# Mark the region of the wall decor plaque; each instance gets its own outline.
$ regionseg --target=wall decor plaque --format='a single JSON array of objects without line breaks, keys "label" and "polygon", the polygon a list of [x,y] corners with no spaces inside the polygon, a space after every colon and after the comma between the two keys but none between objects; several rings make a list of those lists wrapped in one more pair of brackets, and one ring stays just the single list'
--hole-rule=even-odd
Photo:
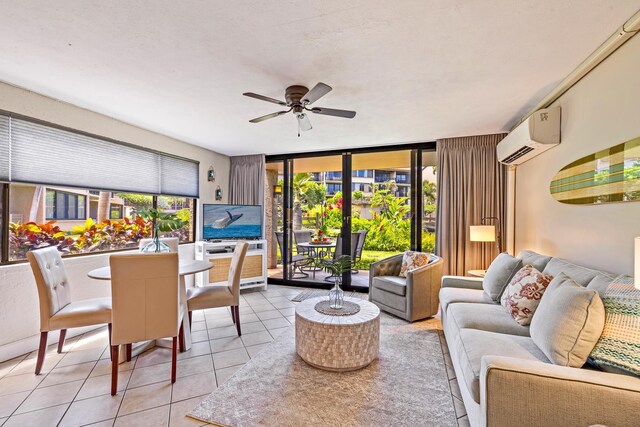
[{"label": "wall decor plaque", "polygon": [[553,198],[560,202],[570,204],[599,204],[621,202],[640,201],[640,137],[638,137],[579,159],[562,168],[554,177],[550,185],[550,191]]}]

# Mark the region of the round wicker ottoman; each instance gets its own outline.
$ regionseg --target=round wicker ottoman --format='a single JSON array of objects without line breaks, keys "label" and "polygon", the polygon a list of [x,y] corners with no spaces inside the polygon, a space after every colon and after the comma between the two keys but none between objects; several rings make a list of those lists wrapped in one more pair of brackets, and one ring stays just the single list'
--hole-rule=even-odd
[{"label": "round wicker ottoman", "polygon": [[380,311],[377,306],[367,301],[356,298],[344,298],[360,306],[360,311],[355,314],[338,316],[322,314],[315,309],[316,304],[328,297],[318,297],[305,300],[296,306],[296,317],[295,321],[296,337],[296,350],[299,356],[307,363],[317,368],[333,371],[348,371],[360,369],[367,366],[378,357],[380,332]]}]

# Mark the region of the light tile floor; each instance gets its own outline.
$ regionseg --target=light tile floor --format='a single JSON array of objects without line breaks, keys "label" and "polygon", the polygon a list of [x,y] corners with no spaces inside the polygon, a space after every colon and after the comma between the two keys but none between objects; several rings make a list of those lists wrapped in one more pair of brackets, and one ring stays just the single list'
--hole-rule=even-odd
[{"label": "light tile floor", "polygon": [[[118,426],[198,426],[203,424],[184,416],[207,395],[226,380],[294,322],[295,303],[289,300],[304,289],[271,285],[267,291],[244,293],[241,297],[242,338],[237,336],[228,308],[214,309],[194,312],[193,335],[194,345],[189,351],[178,355],[176,384],[170,384],[170,349],[156,347],[121,365],[119,375],[119,393],[115,396],[110,396],[110,367],[107,331],[104,327],[67,340],[62,354],[57,354],[55,345],[50,346],[41,375],[34,376],[36,351],[0,364],[0,425],[4,427],[21,426],[93,426],[97,427]],[[446,346],[443,346],[448,374],[451,381],[452,397],[459,419],[459,426],[468,425]],[[365,299],[367,294],[357,294]]]}]

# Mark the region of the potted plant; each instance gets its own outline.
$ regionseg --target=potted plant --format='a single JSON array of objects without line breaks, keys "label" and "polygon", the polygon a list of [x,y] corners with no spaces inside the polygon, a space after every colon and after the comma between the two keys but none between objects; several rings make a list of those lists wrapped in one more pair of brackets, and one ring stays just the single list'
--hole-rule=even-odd
[{"label": "potted plant", "polygon": [[152,253],[171,252],[170,247],[164,243],[160,241],[160,232],[167,232],[177,230],[183,227],[185,223],[174,214],[166,213],[154,208],[143,208],[137,214],[144,219],[153,223],[153,241],[146,245],[141,250],[141,252],[148,253]]},{"label": "potted plant", "polygon": [[343,307],[344,299],[344,293],[340,286],[341,284],[343,273],[351,271],[353,267],[353,263],[351,257],[348,255],[344,255],[332,260],[325,260],[322,262],[323,266],[331,272],[333,277],[335,277],[334,287],[331,289],[329,294],[330,308],[335,309],[340,309]]}]

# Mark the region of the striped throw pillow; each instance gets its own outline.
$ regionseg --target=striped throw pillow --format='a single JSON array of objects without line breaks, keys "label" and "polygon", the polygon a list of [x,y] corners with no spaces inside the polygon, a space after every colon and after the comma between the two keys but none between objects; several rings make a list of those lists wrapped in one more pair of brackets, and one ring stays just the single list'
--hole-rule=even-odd
[{"label": "striped throw pillow", "polygon": [[635,288],[631,277],[622,275],[615,279],[608,287],[602,300],[605,308],[605,326],[600,338],[590,355],[591,361],[604,370],[611,372],[640,375],[640,290]]}]

